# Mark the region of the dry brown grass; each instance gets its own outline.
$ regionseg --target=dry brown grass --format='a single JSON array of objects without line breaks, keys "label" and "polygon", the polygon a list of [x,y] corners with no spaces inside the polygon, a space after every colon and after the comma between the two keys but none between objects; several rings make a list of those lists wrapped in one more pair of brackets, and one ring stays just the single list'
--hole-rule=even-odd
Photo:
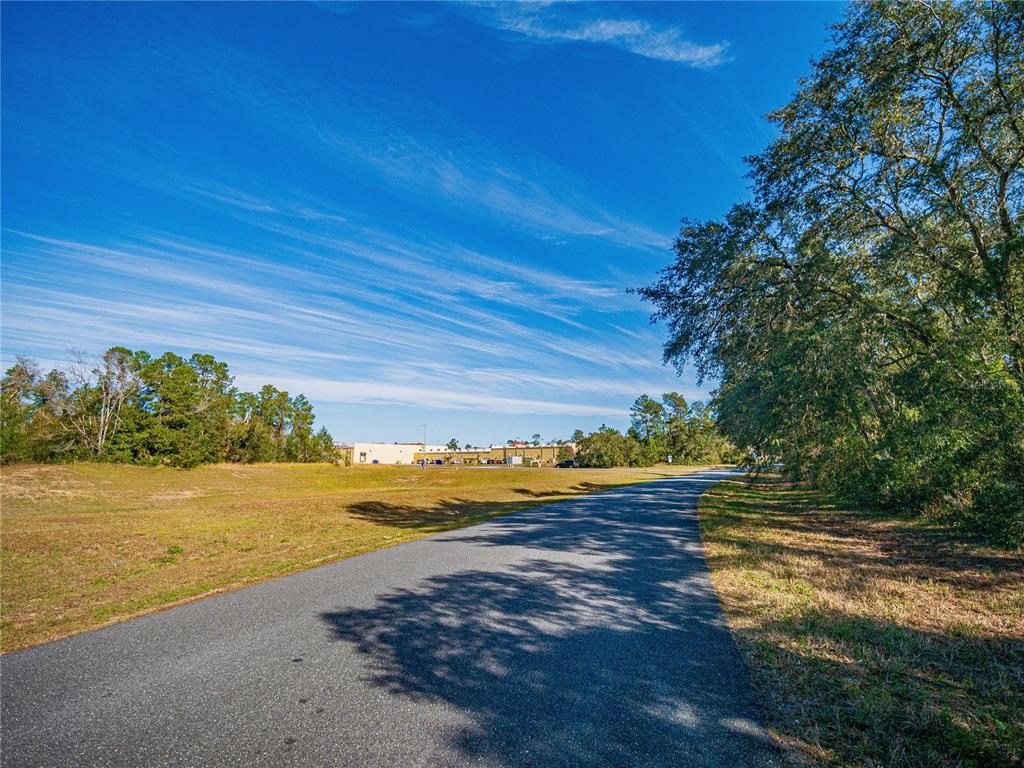
[{"label": "dry brown grass", "polygon": [[90,464],[5,467],[2,472],[2,515],[0,519],[0,647],[6,652],[110,623],[212,592],[234,588],[544,502],[686,471],[682,468],[639,470],[582,470],[367,467],[342,468],[331,465],[219,465],[187,470]]},{"label": "dry brown grass", "polygon": [[713,488],[701,501],[702,529],[712,576],[765,707],[767,720],[798,762],[834,766],[1021,766],[1024,759],[1024,557],[958,542],[948,531],[909,520],[886,519],[838,506],[810,492],[767,482],[726,481]]}]

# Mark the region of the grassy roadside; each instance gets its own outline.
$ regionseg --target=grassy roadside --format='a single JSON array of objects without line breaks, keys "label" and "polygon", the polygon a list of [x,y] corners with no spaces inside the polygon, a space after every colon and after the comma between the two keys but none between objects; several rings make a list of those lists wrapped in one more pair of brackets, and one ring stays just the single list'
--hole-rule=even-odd
[{"label": "grassy roadside", "polygon": [[719,483],[701,499],[701,526],[713,580],[761,698],[768,723],[798,764],[833,766],[1024,766],[1024,557],[952,541],[942,530],[913,521],[886,519],[834,505],[816,494],[775,483],[738,480]]},{"label": "grassy roadside", "polygon": [[93,628],[216,591],[235,588],[542,503],[688,471],[684,468],[586,470],[427,468],[377,466],[343,468],[330,465],[216,465],[187,470],[91,464],[3,467],[0,524],[0,648],[6,652]]}]

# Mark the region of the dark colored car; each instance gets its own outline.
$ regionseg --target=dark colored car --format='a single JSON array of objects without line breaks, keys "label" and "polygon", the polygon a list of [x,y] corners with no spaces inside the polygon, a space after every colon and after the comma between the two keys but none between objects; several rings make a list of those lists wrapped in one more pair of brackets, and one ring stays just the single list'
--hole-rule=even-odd
[{"label": "dark colored car", "polygon": [[579,466],[578,462],[574,459],[570,459],[561,462],[556,465],[557,468],[578,468]]}]

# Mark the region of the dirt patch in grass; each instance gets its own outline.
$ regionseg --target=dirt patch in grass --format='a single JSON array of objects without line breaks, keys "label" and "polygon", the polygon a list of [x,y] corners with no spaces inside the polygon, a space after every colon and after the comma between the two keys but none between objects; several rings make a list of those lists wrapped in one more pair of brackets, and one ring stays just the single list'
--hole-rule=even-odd
[{"label": "dirt patch in grass", "polygon": [[777,482],[736,480],[720,483],[701,499],[701,526],[713,580],[765,708],[766,720],[797,763],[834,766],[1024,766],[1024,556],[985,549],[959,541],[949,531],[910,520],[886,519],[832,503],[827,498]]},{"label": "dirt patch in grass", "polygon": [[689,471],[685,468],[622,470],[477,469],[446,467],[339,467],[332,465],[217,465],[188,470],[88,464],[57,466],[11,466],[2,469],[2,510],[0,520],[0,648],[6,652],[114,622],[213,592],[230,589],[546,502]]}]

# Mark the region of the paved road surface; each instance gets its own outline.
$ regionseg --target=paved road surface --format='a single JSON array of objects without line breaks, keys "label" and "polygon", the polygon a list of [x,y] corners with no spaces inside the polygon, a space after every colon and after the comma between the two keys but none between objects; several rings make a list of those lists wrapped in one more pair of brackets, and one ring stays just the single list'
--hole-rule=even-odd
[{"label": "paved road surface", "polygon": [[769,766],[782,762],[761,730],[741,666],[708,579],[694,511],[698,495],[724,473],[705,472],[562,502],[330,565],[2,658],[2,766],[18,766],[518,766]]}]

